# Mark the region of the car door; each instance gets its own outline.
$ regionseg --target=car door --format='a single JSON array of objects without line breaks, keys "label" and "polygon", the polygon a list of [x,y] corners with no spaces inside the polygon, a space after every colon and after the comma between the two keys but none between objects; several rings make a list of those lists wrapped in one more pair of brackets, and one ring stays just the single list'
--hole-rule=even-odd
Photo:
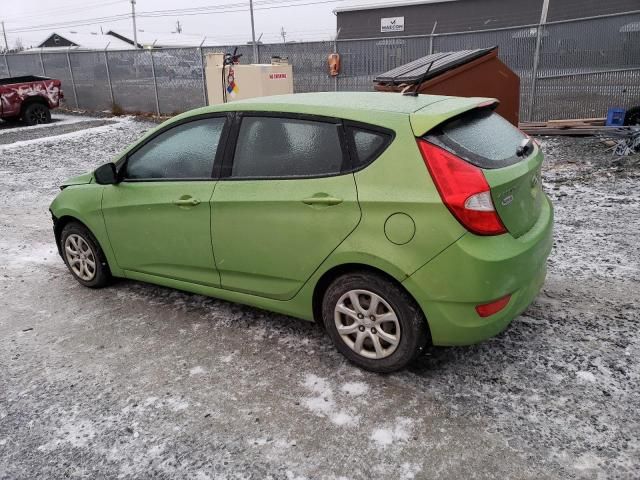
[{"label": "car door", "polygon": [[103,214],[109,237],[119,266],[126,271],[171,278],[204,285],[219,286],[220,280],[213,254],[210,229],[210,201],[216,181],[211,177],[218,148],[223,144],[226,116],[198,118],[171,126],[135,149],[120,167],[122,179],[120,183],[105,187],[102,203]]},{"label": "car door", "polygon": [[222,288],[278,299],[291,299],[323,261],[349,234],[359,222],[360,214],[354,177],[349,171],[349,157],[345,147],[342,121],[323,118],[245,113],[237,119],[232,138],[236,140],[226,154],[221,176],[212,199],[212,237]]}]

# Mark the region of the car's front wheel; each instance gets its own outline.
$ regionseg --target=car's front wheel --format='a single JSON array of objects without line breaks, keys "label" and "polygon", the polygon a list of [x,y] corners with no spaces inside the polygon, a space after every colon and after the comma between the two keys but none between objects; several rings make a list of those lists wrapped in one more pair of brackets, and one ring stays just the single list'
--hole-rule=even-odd
[{"label": "car's front wheel", "polygon": [[323,321],[329,335],[340,352],[348,359],[357,365],[367,370],[384,373],[391,372],[401,369],[418,356],[428,342],[429,334],[426,319],[417,304],[401,286],[378,274],[364,271],[347,274],[334,280],[325,292],[322,307]]},{"label": "car's front wheel", "polygon": [[110,283],[111,279],[111,274],[104,254],[98,243],[89,230],[78,222],[72,222],[64,226],[60,238],[62,255],[66,265],[77,281],[83,285],[92,288],[100,288]]}]

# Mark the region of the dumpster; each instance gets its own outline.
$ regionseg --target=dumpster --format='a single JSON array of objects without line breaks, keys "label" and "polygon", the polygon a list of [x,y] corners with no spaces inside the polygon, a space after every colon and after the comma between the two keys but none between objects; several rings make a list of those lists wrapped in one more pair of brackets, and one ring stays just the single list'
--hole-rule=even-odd
[{"label": "dumpster", "polygon": [[490,97],[498,99],[500,103],[496,111],[514,125],[519,125],[520,78],[498,58],[498,47],[489,48],[436,53],[425,56],[377,76],[374,80],[374,88],[378,91],[400,92],[406,89],[416,88],[419,93],[468,97]]}]

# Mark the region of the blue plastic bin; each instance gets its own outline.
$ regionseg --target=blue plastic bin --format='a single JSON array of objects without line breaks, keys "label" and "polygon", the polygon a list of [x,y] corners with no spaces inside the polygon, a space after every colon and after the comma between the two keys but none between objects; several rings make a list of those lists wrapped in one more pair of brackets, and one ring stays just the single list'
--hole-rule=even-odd
[{"label": "blue plastic bin", "polygon": [[608,111],[606,121],[606,126],[620,126],[624,125],[624,121],[626,110],[621,108],[609,108]]}]

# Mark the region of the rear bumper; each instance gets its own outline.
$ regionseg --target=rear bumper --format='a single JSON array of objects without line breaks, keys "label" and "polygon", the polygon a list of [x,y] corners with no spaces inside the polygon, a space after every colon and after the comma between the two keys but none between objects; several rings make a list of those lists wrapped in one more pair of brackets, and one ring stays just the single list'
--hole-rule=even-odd
[{"label": "rear bumper", "polygon": [[[546,274],[546,262],[553,243],[553,208],[546,196],[540,216],[530,231],[516,239],[509,234],[487,237],[466,234],[436,257],[407,278],[403,284],[418,302],[426,316],[434,345],[466,345],[476,343],[499,333],[534,300],[543,284]],[[497,313],[485,318],[479,317],[474,307],[501,298],[511,293],[511,299],[505,308]]]}]

